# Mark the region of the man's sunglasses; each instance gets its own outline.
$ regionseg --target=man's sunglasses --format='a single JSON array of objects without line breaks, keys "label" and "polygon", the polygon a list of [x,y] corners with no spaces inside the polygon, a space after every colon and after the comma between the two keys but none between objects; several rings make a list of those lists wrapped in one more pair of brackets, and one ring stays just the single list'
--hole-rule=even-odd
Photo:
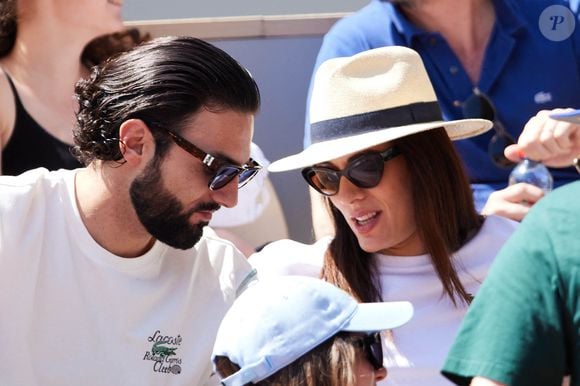
[{"label": "man's sunglasses", "polygon": [[488,145],[488,154],[492,160],[497,166],[505,168],[513,166],[515,164],[505,157],[504,151],[507,146],[515,143],[515,139],[511,136],[497,116],[496,110],[491,100],[483,93],[479,89],[474,88],[473,92],[469,98],[462,103],[462,111],[465,118],[470,119],[479,118],[486,119],[493,122],[493,128],[495,132]]},{"label": "man's sunglasses", "polygon": [[382,342],[380,332],[376,332],[359,338],[357,338],[352,341],[355,347],[362,348],[369,362],[373,367],[376,370],[383,368],[383,353]]},{"label": "man's sunglasses", "polygon": [[325,167],[314,166],[302,169],[302,175],[309,185],[313,187],[318,192],[326,196],[332,196],[338,193],[339,189],[340,178],[343,176],[359,188],[372,188],[378,185],[382,177],[384,168],[384,163],[390,160],[400,154],[399,149],[393,146],[382,152],[373,151],[364,153],[350,160],[344,170],[337,170]]},{"label": "man's sunglasses", "polygon": [[251,157],[245,165],[238,166],[203,151],[193,144],[174,132],[165,128],[155,125],[159,128],[166,132],[177,145],[191,155],[201,161],[204,165],[212,174],[211,178],[209,179],[208,186],[210,190],[217,190],[222,188],[238,176],[238,188],[242,188],[245,185],[259,172],[262,167],[254,160]]}]

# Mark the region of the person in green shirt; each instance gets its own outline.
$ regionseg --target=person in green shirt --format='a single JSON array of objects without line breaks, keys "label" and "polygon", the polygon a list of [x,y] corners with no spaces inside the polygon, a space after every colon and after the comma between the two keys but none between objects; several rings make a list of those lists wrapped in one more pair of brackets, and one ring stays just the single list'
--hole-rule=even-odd
[{"label": "person in green shirt", "polygon": [[525,385],[560,386],[564,380],[575,386],[580,385],[580,181],[557,189],[537,203],[502,249],[491,268],[489,274],[468,311],[442,370],[442,374],[458,385]]}]

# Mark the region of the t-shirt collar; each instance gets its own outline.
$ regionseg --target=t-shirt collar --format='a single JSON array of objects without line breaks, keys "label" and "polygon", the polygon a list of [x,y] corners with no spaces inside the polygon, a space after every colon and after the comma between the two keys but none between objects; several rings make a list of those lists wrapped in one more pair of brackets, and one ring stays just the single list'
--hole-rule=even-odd
[{"label": "t-shirt collar", "polygon": [[[502,30],[511,35],[515,34],[521,29],[525,28],[526,22],[518,8],[517,4],[510,1],[500,0],[493,0],[496,14],[496,25]],[[384,0],[376,0],[382,2],[396,29],[405,40],[407,46],[412,47],[414,38],[421,35],[429,34],[430,33],[414,25],[399,9],[399,7],[388,1]]]}]

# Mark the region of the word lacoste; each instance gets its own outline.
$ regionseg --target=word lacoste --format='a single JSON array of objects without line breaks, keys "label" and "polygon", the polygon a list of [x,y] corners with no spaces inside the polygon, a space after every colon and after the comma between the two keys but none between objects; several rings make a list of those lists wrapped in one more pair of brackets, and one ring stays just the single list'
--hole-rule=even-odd
[{"label": "word lacoste", "polygon": [[154,361],[153,368],[153,372],[172,374],[176,375],[181,373],[182,358],[178,357],[177,351],[180,347],[182,343],[182,339],[181,335],[174,336],[168,335],[163,335],[160,330],[156,330],[153,335],[148,337],[148,342],[152,343],[151,349],[145,352],[143,359],[144,360]]}]

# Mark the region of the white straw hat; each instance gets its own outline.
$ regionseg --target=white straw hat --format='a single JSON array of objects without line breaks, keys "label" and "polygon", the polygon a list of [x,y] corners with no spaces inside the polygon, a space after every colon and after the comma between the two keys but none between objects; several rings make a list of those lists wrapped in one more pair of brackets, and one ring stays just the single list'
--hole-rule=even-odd
[{"label": "white straw hat", "polygon": [[469,119],[450,121],[443,121],[439,105],[435,93],[420,57],[414,50],[405,47],[391,46],[366,51],[350,57],[333,58],[323,63],[316,72],[312,91],[310,107],[311,145],[300,153],[280,159],[269,166],[268,170],[275,172],[302,168],[341,157],[354,152],[402,137],[435,128],[444,127],[452,140],[462,139],[481,134],[492,127],[492,122],[481,119]]},{"label": "white straw hat", "polygon": [[243,292],[226,314],[219,328],[212,356],[213,361],[218,356],[226,356],[241,368],[237,372],[222,380],[222,386],[240,386],[261,381],[285,367],[341,331],[360,332],[375,332],[401,326],[411,319],[413,312],[412,304],[405,301],[393,302],[359,303],[347,293],[335,286],[320,279],[298,276],[285,276],[258,281]]}]

